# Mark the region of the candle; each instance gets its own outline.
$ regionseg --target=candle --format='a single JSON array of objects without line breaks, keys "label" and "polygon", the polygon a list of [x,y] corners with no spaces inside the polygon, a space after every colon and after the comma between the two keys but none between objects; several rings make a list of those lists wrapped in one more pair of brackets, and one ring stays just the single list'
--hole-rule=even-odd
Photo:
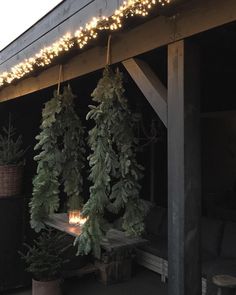
[{"label": "candle", "polygon": [[71,225],[76,226],[78,225],[82,227],[87,220],[87,218],[82,217],[80,213],[80,210],[70,210],[68,211],[69,223]]},{"label": "candle", "polygon": [[69,220],[69,224],[72,225],[79,225],[80,223],[80,211],[78,210],[71,210],[68,212]]}]

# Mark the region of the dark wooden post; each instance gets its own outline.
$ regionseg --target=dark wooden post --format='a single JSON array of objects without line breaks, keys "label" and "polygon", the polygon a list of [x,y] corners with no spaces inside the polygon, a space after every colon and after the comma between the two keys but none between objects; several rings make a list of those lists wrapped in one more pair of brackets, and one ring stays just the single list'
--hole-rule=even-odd
[{"label": "dark wooden post", "polygon": [[200,251],[200,231],[201,199],[201,165],[200,142],[200,86],[198,50],[190,41],[182,40],[168,46],[168,207],[168,274],[169,278],[168,282],[169,292],[170,295],[201,295],[201,274]]}]

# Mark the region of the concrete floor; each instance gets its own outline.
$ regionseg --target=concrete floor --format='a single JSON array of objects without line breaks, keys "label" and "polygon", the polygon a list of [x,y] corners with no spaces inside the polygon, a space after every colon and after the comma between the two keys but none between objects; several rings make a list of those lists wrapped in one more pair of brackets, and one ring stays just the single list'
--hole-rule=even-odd
[{"label": "concrete floor", "polygon": [[[160,276],[157,274],[146,269],[140,268],[130,281],[122,283],[105,286],[98,282],[94,276],[92,275],[85,276],[79,279],[77,278],[67,279],[64,284],[64,295],[76,295],[80,294],[87,295],[158,295],[167,295],[167,284],[161,283]],[[31,295],[31,290],[19,290],[10,292],[3,294],[16,295]]]}]

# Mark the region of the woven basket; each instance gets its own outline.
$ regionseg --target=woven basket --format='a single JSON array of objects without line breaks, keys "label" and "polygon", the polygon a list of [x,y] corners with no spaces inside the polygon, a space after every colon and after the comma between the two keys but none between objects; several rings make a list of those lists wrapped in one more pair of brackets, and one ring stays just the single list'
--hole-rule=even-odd
[{"label": "woven basket", "polygon": [[0,198],[3,197],[7,197],[19,195],[21,193],[21,189],[23,172],[23,166],[11,165],[0,165]]}]

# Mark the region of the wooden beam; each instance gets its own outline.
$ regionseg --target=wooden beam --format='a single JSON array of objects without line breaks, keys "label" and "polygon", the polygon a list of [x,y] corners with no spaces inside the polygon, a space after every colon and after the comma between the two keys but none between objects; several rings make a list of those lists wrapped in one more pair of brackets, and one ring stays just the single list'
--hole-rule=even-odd
[{"label": "wooden beam", "polygon": [[174,295],[197,295],[201,294],[200,236],[201,181],[200,124],[200,88],[199,84],[200,78],[198,51],[191,42],[182,40],[174,43],[168,46],[168,264],[168,282],[169,294]]},{"label": "wooden beam", "polygon": [[[152,20],[129,31],[123,32],[114,37],[112,43],[112,62],[116,63],[170,43],[210,29],[236,20],[236,0],[230,0],[219,1],[212,0],[200,0],[196,1],[189,1],[179,9],[177,16],[171,18],[159,17]],[[63,82],[102,68],[104,67],[106,56],[106,48],[98,48],[98,47],[86,51],[71,59],[64,68],[64,73]],[[24,95],[56,84],[58,79],[58,65],[46,70],[35,78],[30,78],[20,81],[14,86],[12,85],[2,89],[0,92],[0,101],[4,101]]]},{"label": "wooden beam", "polygon": [[166,127],[167,125],[167,89],[162,83],[157,76],[152,70],[148,64],[138,59],[131,58],[131,59],[124,61],[123,64],[128,72],[139,88],[151,105],[157,114]]}]

